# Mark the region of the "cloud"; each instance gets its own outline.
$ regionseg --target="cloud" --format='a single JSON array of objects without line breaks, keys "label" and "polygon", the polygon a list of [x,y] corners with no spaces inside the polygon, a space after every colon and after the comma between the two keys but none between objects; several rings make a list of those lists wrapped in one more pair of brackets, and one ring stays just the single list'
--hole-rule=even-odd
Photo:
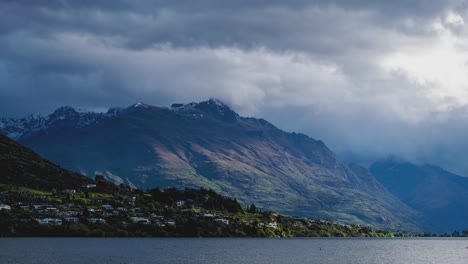
[{"label": "cloud", "polygon": [[0,111],[3,116],[20,116],[29,113],[48,113],[58,106],[67,104],[82,108],[101,109],[112,106],[124,106],[140,101],[158,105],[202,100],[217,96],[242,114],[264,117],[285,130],[305,132],[313,137],[322,139],[338,152],[347,154],[350,159],[373,159],[393,154],[417,161],[446,165],[459,171],[468,170],[451,162],[453,156],[466,156],[468,143],[463,136],[466,130],[468,97],[467,77],[468,43],[466,20],[468,14],[465,1],[287,1],[138,1],[3,1],[0,6]]},{"label": "cloud", "polygon": [[[24,89],[26,93],[34,89],[21,83],[35,83],[42,94],[45,89],[51,97],[56,93],[57,104],[66,93],[81,97],[104,97],[103,103],[128,104],[145,98],[157,104],[168,104],[167,99],[186,101],[206,99],[212,97],[218,97],[238,107],[240,111],[247,114],[259,111],[257,107],[258,103],[270,103],[274,105],[320,105],[327,96],[331,104],[335,95],[346,93],[347,80],[336,65],[322,61],[304,53],[288,51],[276,52],[260,47],[249,50],[230,47],[207,48],[209,47],[175,48],[169,45],[162,45],[143,50],[135,50],[122,48],[115,39],[99,39],[91,35],[65,33],[46,40],[18,35],[18,41],[26,38],[30,40],[27,45],[7,45],[11,58],[17,63],[10,67],[10,84],[14,84],[17,93]],[[119,100],[121,94],[125,94],[125,103]],[[30,58],[35,58],[34,63],[30,64]],[[74,103],[83,103],[79,99]]]}]

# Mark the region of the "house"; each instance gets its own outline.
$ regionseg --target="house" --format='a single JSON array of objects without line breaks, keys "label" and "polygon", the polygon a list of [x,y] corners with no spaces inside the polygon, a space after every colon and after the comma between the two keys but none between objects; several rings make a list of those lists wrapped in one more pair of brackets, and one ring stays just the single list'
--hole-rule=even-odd
[{"label": "house", "polygon": [[68,212],[68,216],[76,216],[81,212],[75,211],[68,211],[67,214]]},{"label": "house", "polygon": [[152,213],[150,216],[151,218],[156,219],[163,219],[164,217],[165,216],[154,214],[156,213]]},{"label": "house", "polygon": [[25,195],[26,193],[26,191],[22,190],[6,190],[8,191],[4,191],[0,193],[0,194],[5,196],[16,195]]},{"label": "house", "polygon": [[45,204],[33,204],[32,207],[34,210],[38,210],[41,209],[46,208],[49,206]]},{"label": "house", "polygon": [[45,209],[49,212],[56,212],[58,209],[54,207],[48,207]]},{"label": "house", "polygon": [[269,223],[265,226],[271,229],[277,229],[277,227],[278,227],[276,222],[271,222]]},{"label": "house", "polygon": [[89,218],[88,221],[91,224],[106,224],[106,220],[101,218]]},{"label": "house", "polygon": [[66,189],[62,191],[62,194],[75,194],[76,192],[76,190],[72,189]]},{"label": "house", "polygon": [[132,196],[130,196],[126,198],[125,201],[129,203],[135,203],[136,199],[136,197]]},{"label": "house", "polygon": [[131,221],[134,223],[143,224],[149,224],[151,223],[149,219],[141,217],[131,217]]},{"label": "house", "polygon": [[37,219],[38,223],[41,224],[45,224],[58,225],[62,225],[62,221],[61,219],[49,218],[46,218],[42,219]]},{"label": "house", "polygon": [[20,190],[8,190],[10,191],[6,191],[0,192],[0,196],[6,197],[11,196],[21,196],[26,194],[26,191]]},{"label": "house", "polygon": [[214,220],[214,221],[221,223],[225,225],[229,225],[229,220],[223,218],[219,218]]},{"label": "house", "polygon": [[186,202],[182,200],[178,200],[180,201],[176,201],[176,205],[179,207],[184,206]]},{"label": "house", "polygon": [[59,217],[63,218],[68,217],[77,216],[79,212],[75,211],[61,211],[63,212],[58,212],[56,215]]},{"label": "house", "polygon": [[86,184],[81,187],[85,188],[90,189],[92,188],[96,188],[98,186],[95,184]]},{"label": "house", "polygon": [[11,209],[12,208],[8,205],[0,204],[0,211],[10,211]]},{"label": "house", "polygon": [[69,216],[68,212],[58,212],[56,215],[56,216],[61,218],[68,217]]},{"label": "house", "polygon": [[297,222],[296,220],[293,224],[294,227],[300,227],[304,225],[300,222],[298,220]]},{"label": "house", "polygon": [[69,203],[67,204],[63,204],[59,205],[59,208],[62,209],[67,209],[71,208],[75,206],[73,203]]},{"label": "house", "polygon": [[160,221],[156,221],[155,224],[160,227],[165,227],[166,225],[164,222]]},{"label": "house", "polygon": [[75,217],[65,217],[64,220],[69,223],[74,224],[78,224],[79,222],[79,218]]},{"label": "house", "polygon": [[104,208],[104,209],[109,211],[114,210],[113,206],[108,204],[105,204],[101,206]]}]

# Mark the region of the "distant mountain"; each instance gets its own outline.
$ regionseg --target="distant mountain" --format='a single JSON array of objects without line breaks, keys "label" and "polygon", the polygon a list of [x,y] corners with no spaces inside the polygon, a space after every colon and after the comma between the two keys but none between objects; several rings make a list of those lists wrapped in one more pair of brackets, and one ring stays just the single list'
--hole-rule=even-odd
[{"label": "distant mountain", "polygon": [[15,142],[2,134],[0,134],[0,184],[5,184],[14,186],[25,187],[42,190],[62,189],[79,187],[84,184],[93,182],[92,180],[83,176],[66,170],[44,159],[29,149]]},{"label": "distant mountain", "polygon": [[440,167],[428,165],[418,165],[407,162],[390,159],[377,162],[372,165],[370,169],[377,179],[391,192],[413,208],[422,212],[427,215],[428,221],[431,229],[441,232],[450,232],[454,230],[468,229],[468,178],[457,175],[444,170]]},{"label": "distant mountain", "polygon": [[342,163],[324,143],[302,134],[284,132],[262,119],[241,117],[226,105],[218,100],[210,100],[201,103],[175,104],[170,108],[156,107],[141,103],[111,113],[99,114],[88,122],[81,123],[72,109],[66,108],[67,115],[75,119],[47,117],[63,125],[47,125],[32,133],[28,131],[17,137],[19,141],[66,168],[89,175],[102,174],[115,182],[121,182],[142,188],[159,187],[202,187],[211,188],[225,195],[237,198],[245,204],[256,203],[259,207],[274,209],[287,214],[331,219],[347,223],[369,224],[379,227],[398,229],[417,229],[418,214],[393,196],[364,169],[355,166],[349,167]]},{"label": "distant mountain", "polygon": [[90,125],[99,123],[103,119],[118,114],[121,109],[115,108],[110,109],[107,113],[84,112],[80,112],[69,106],[61,107],[48,116],[35,115],[31,115],[25,118],[21,118],[17,119],[13,118],[0,118],[0,131],[12,139],[17,140],[23,137],[31,137],[43,133],[60,132],[64,130],[81,128]]}]

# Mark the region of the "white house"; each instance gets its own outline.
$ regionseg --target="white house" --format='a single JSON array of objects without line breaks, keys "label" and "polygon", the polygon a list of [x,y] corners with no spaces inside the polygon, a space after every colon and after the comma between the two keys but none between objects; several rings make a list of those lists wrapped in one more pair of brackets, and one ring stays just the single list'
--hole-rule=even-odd
[{"label": "white house", "polygon": [[215,219],[215,221],[221,223],[225,225],[229,225],[229,220],[227,219],[221,218],[217,218],[219,219]]},{"label": "white house", "polygon": [[267,227],[271,229],[276,229],[277,227],[277,223],[275,222],[271,222],[267,224]]},{"label": "white house", "polygon": [[0,211],[10,211],[11,209],[12,208],[8,205],[0,204]]}]

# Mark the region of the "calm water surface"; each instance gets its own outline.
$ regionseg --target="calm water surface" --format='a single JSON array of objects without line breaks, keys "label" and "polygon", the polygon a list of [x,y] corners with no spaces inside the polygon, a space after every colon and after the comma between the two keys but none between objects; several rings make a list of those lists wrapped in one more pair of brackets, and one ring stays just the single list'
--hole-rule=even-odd
[{"label": "calm water surface", "polygon": [[219,239],[197,238],[192,239],[126,238],[0,238],[0,264],[29,263],[59,264],[87,263],[91,264],[116,263],[122,264],[169,263],[320,263],[332,264],[349,263],[367,264],[382,263],[429,264],[433,263],[454,264],[468,263],[468,239],[462,239]]}]

